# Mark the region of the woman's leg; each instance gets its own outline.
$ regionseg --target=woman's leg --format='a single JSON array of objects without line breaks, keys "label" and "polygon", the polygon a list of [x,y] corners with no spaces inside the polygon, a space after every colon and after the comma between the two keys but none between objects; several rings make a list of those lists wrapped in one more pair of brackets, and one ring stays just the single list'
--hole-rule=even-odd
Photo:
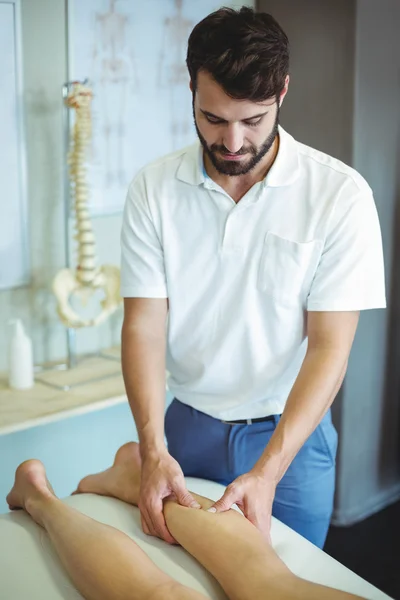
[{"label": "woman's leg", "polygon": [[46,530],[58,555],[79,592],[88,600],[205,600],[203,595],[180,584],[162,572],[130,538],[120,531],[91,519],[65,504],[56,497],[47,479],[44,467],[39,461],[31,460],[22,464],[17,470],[14,486],[7,498],[10,508],[24,508],[38,524]]},{"label": "woman's leg", "polygon": [[271,546],[267,544],[259,531],[237,511],[230,510],[224,513],[211,514],[205,511],[214,503],[209,499],[193,494],[194,498],[199,502],[203,510],[195,510],[180,506],[176,501],[168,500],[164,503],[164,513],[167,526],[172,536],[216,578],[231,600],[249,600],[268,597],[279,600],[361,600],[360,597],[310,582],[294,575],[278,556]]},{"label": "woman's leg", "polygon": [[[359,597],[330,588],[309,582],[294,575],[281,560],[270,545],[266,544],[260,532],[238,512],[233,510],[216,514],[205,512],[214,503],[206,498],[193,494],[204,510],[196,510],[183,507],[170,499],[164,502],[164,512],[167,526],[174,538],[204,566],[219,582],[231,600],[253,600],[257,598],[271,597],[275,600],[350,600],[354,600]],[[83,478],[78,487],[78,492],[88,492],[114,496],[132,504],[137,504],[140,490],[140,457],[138,443],[128,443],[118,451],[113,467],[101,473]]]}]

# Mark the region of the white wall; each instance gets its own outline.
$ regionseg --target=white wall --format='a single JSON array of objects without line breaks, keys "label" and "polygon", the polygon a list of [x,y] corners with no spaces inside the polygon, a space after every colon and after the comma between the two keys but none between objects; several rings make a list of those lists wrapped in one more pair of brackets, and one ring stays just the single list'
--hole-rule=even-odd
[{"label": "white wall", "polygon": [[353,120],[352,107],[353,103],[355,0],[301,0],[294,2],[290,0],[261,0],[259,4],[261,9],[272,14],[280,24],[289,38],[290,50],[290,79],[289,92],[282,106],[281,123],[296,138],[300,141],[349,163],[352,158],[352,137],[349,133]]},{"label": "white wall", "polygon": [[343,387],[333,406],[333,417],[339,432],[338,464],[334,522],[345,525],[359,520],[400,497],[400,416],[399,412],[400,378],[400,272],[398,268],[400,253],[398,239],[400,195],[400,43],[397,26],[400,21],[400,2],[396,0],[307,0],[259,0],[259,8],[274,15],[288,35],[291,45],[291,84],[282,109],[282,123],[299,140],[331,154],[353,166],[366,178],[373,190],[381,225],[385,257],[388,309],[362,312]]},{"label": "white wall", "polygon": [[347,524],[366,516],[400,497],[400,415],[399,406],[400,384],[400,322],[399,318],[400,284],[399,262],[400,254],[399,237],[400,179],[400,39],[398,33],[400,18],[400,2],[396,0],[357,0],[356,29],[353,140],[353,165],[368,181],[372,187],[381,223],[385,260],[388,307],[387,311],[373,311],[362,315],[342,393],[341,447],[335,522]]},{"label": "white wall", "polygon": [[[66,27],[66,15],[65,0],[21,0],[27,142],[28,176],[28,202],[30,217],[30,243],[32,270],[31,284],[22,288],[0,292],[0,371],[7,369],[8,319],[17,316],[23,318],[33,339],[36,362],[53,359],[60,359],[66,355],[65,332],[56,315],[56,305],[50,289],[52,278],[64,265],[63,225],[64,221],[62,199],[63,173],[63,138],[61,88],[67,78]],[[93,219],[100,262],[119,264],[119,239],[121,223],[121,214]],[[122,315],[121,311],[105,324],[93,330],[78,331],[77,337],[78,351],[84,352],[96,350],[119,342]],[[250,6],[255,4],[251,2],[227,2],[223,4],[236,7],[246,4]]]}]

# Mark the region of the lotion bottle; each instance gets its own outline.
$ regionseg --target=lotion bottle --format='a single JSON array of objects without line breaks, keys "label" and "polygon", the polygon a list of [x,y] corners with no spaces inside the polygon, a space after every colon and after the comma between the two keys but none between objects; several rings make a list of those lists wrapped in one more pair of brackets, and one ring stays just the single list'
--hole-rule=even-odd
[{"label": "lotion bottle", "polygon": [[34,384],[34,376],[33,359],[32,344],[29,337],[25,332],[21,319],[14,319],[9,322],[14,328],[13,334],[10,341],[9,350],[9,384],[10,388],[18,390],[24,390],[32,388]]}]

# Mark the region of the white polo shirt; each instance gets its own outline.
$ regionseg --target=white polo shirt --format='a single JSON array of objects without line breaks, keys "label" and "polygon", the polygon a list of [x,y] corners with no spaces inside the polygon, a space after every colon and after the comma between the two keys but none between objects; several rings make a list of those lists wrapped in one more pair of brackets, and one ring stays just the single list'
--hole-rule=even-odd
[{"label": "white polo shirt", "polygon": [[384,269],[380,228],[371,189],[361,175],[336,159],[299,143],[280,127],[280,146],[275,162],[264,180],[258,183],[236,204],[226,192],[204,173],[202,146],[198,143],[160,159],[141,170],[130,185],[125,208],[122,235],[122,271],[121,292],[123,297],[169,298],[167,357],[170,390],[180,401],[216,418],[227,420],[253,418],[282,413],[306,352],[306,311],[354,311],[385,307]]}]

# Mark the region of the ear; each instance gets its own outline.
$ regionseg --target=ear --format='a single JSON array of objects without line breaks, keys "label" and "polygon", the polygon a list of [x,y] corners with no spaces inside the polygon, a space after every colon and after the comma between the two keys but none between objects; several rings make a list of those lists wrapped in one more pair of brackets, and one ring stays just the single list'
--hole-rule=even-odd
[{"label": "ear", "polygon": [[281,92],[279,100],[279,105],[281,108],[284,99],[288,91],[289,84],[290,80],[290,76],[288,74],[285,79],[285,82],[283,90]]},{"label": "ear", "polygon": [[192,80],[190,80],[190,82],[189,86],[192,93],[193,93],[193,87]]}]

